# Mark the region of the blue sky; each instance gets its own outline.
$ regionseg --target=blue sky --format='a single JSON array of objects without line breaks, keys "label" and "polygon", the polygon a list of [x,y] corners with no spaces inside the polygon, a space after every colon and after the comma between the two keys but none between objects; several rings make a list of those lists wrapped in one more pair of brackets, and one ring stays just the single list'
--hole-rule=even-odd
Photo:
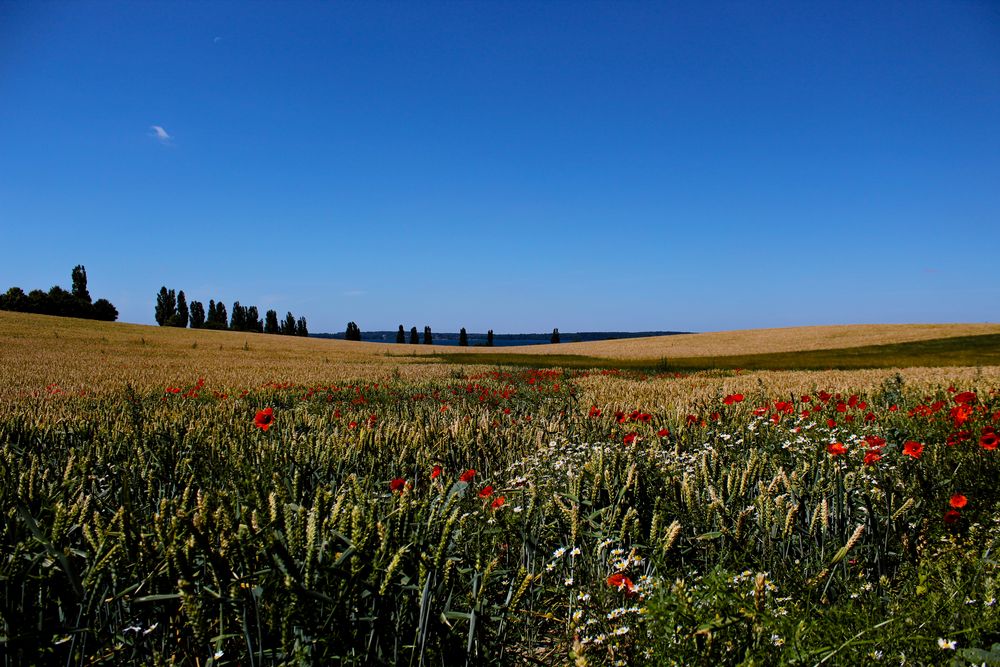
[{"label": "blue sky", "polygon": [[1000,301],[1000,7],[994,3],[680,3],[483,2],[413,3],[22,3],[0,3],[0,289],[69,286],[72,266],[86,264],[92,294],[115,302],[124,321],[152,324],[155,295],[161,285],[185,290],[189,299],[234,301],[306,316],[313,331],[341,331],[350,319],[366,330],[430,325],[435,331],[709,330],[839,323],[997,321]]}]

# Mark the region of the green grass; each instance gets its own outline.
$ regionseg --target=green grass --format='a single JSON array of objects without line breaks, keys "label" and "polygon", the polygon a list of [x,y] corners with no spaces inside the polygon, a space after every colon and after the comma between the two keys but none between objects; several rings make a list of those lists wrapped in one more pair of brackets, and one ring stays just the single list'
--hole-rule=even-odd
[{"label": "green grass", "polygon": [[459,353],[438,353],[431,358],[454,364],[480,364],[542,368],[551,367],[582,369],[613,368],[670,372],[688,372],[717,369],[776,370],[839,370],[881,368],[977,366],[1000,365],[1000,334],[987,334],[891,344],[822,350],[724,356],[651,359],[620,359],[581,355],[562,355],[494,353],[471,355]]}]

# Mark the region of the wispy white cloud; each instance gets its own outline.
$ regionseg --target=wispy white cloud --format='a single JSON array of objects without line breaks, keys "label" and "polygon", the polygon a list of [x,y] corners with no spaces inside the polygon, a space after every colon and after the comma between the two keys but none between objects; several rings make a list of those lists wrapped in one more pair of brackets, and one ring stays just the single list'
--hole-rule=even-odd
[{"label": "wispy white cloud", "polygon": [[150,128],[152,131],[150,136],[154,137],[162,143],[167,144],[171,143],[173,141],[173,137],[161,126],[157,125],[152,125]]}]

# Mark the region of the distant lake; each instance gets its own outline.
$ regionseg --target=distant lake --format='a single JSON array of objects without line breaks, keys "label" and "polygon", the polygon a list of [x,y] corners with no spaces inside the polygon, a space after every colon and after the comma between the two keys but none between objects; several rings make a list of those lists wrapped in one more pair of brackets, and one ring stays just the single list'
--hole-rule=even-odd
[{"label": "distant lake", "polygon": [[[637,338],[641,337],[672,335],[686,332],[653,331],[651,332],[592,332],[560,333],[560,343]],[[551,339],[551,333],[544,334],[497,334],[494,338],[494,347],[504,347],[549,344]],[[378,331],[366,332],[362,331],[362,342],[395,343],[397,331]],[[433,333],[433,346],[458,346],[459,334],[450,332]],[[471,333],[468,336],[469,347],[486,346],[486,334]],[[344,338],[343,332],[334,334],[309,334],[313,337],[340,339]],[[419,332],[421,346],[424,334]],[[408,344],[410,334],[407,330],[406,339]]]}]

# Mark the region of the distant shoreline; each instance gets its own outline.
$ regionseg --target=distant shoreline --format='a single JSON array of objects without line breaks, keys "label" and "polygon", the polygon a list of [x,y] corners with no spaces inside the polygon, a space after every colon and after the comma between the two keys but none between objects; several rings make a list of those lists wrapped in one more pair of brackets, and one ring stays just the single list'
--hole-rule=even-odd
[{"label": "distant shoreline", "polygon": [[[560,344],[576,342],[584,342],[674,335],[692,333],[676,331],[657,331],[625,332],[616,331],[612,332],[560,332]],[[494,347],[503,347],[528,345],[551,344],[551,333],[525,333],[511,334],[494,334]],[[397,331],[372,331],[362,333],[361,342],[395,343]],[[458,345],[460,334],[456,332],[433,332],[433,345]],[[469,346],[486,346],[487,333],[467,333]],[[345,340],[345,332],[308,334],[313,338]],[[420,338],[419,344],[423,344],[423,331],[417,331]],[[407,344],[409,344],[410,331],[405,331]]]}]

